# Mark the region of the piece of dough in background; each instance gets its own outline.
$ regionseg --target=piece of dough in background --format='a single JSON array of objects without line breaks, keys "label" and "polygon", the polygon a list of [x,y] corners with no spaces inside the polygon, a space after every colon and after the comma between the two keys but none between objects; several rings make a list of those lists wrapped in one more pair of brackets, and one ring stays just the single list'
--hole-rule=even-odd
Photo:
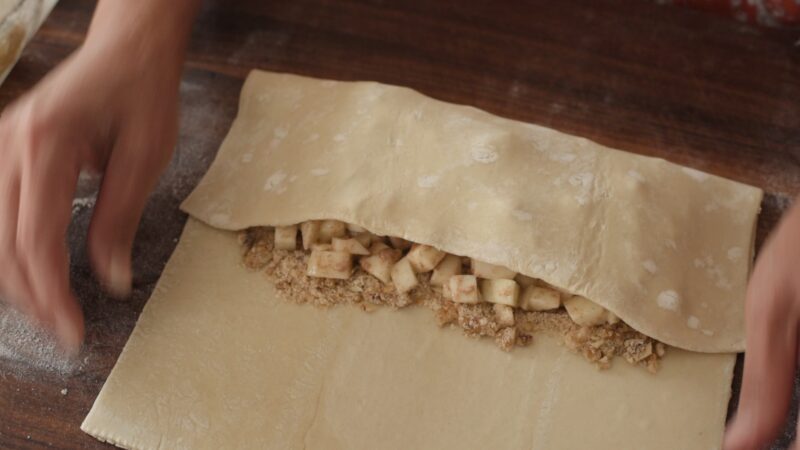
[{"label": "piece of dough in background", "polygon": [[4,81],[19,58],[24,47],[40,27],[58,1],[59,0],[0,0],[0,85]]},{"label": "piece of dough in background", "polygon": [[671,348],[656,376],[620,360],[608,371],[599,371],[551,338],[537,334],[534,345],[505,354],[488,341],[467,339],[456,329],[437,330],[432,314],[422,308],[364,313],[356,308],[340,307],[325,310],[283,302],[262,275],[244,270],[235,233],[217,230],[190,218],[179,243],[118,361],[81,428],[96,438],[128,449],[203,448],[446,449],[522,448],[531,449],[582,448],[714,449],[720,446],[730,391],[734,354],[699,354]]}]

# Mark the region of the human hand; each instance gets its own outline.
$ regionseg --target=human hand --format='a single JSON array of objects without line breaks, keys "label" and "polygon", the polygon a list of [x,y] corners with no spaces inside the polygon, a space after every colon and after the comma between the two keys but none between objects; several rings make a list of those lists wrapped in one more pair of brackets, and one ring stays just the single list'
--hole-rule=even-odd
[{"label": "human hand", "polygon": [[[160,22],[168,16],[158,4],[161,0],[148,0],[134,3],[101,1],[85,44],[29,92],[5,110],[0,118],[0,273],[0,292],[9,303],[54,332],[65,349],[74,353],[82,343],[84,329],[81,310],[70,289],[68,272],[69,258],[65,241],[77,179],[82,170],[104,174],[89,230],[89,252],[92,265],[102,283],[118,297],[128,293],[131,281],[130,253],[137,226],[148,195],[169,159],[177,136],[178,89],[185,43],[189,27],[182,31],[173,24]],[[192,22],[190,13],[186,19],[176,15],[176,20]],[[186,36],[178,37],[169,34],[182,33]],[[197,2],[185,0],[186,6]]]},{"label": "human hand", "polygon": [[800,321],[800,200],[799,198],[762,249],[749,283],[746,302],[746,347],[743,382],[737,415],[726,433],[724,448],[728,450],[745,450],[765,448],[782,429],[791,403],[798,352],[798,325]]}]

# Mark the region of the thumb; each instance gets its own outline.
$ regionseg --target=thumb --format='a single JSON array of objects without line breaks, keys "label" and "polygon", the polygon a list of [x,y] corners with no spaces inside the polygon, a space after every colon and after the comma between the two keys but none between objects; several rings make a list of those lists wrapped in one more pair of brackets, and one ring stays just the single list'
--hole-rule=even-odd
[{"label": "thumb", "polygon": [[152,142],[146,143],[140,138],[128,138],[121,136],[108,161],[101,185],[89,230],[89,253],[93,267],[100,280],[113,296],[125,297],[130,293],[132,276],[131,261],[131,250],[138,225],[149,194],[155,184],[162,169],[166,162],[169,151],[153,147]]}]

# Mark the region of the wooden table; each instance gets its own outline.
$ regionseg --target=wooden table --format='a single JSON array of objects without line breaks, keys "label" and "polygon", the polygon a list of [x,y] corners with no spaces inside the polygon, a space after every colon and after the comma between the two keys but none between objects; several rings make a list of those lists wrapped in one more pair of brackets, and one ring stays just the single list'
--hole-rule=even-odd
[{"label": "wooden table", "polygon": [[[134,251],[134,295],[127,301],[113,301],[100,291],[92,277],[85,249],[85,231],[92,209],[77,207],[69,237],[73,283],[87,318],[87,342],[80,367],[68,375],[26,367],[25,363],[0,359],[0,448],[106,448],[78,429],[113,365],[176,242],[186,217],[176,209],[209,165],[236,112],[239,88],[252,67],[346,80],[373,80],[412,87],[442,100],[473,105],[502,116],[538,123],[624,150],[656,156],[764,188],[768,193],[760,226],[762,240],[800,187],[800,32],[757,29],[736,22],[642,0],[531,1],[487,7],[454,0],[433,2],[327,1],[225,1],[207,2],[196,24],[182,86],[182,119],[177,154],[146,209]],[[61,0],[0,91],[3,106],[28,89],[81,43],[91,17],[93,1]],[[80,185],[79,196],[92,195],[89,185]],[[792,436],[786,434],[778,447],[785,447]]]}]

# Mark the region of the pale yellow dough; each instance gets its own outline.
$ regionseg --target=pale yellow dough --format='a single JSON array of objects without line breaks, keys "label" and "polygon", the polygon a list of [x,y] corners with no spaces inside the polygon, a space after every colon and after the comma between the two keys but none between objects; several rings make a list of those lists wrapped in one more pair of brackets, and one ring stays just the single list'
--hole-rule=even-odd
[{"label": "pale yellow dough", "polygon": [[734,356],[729,354],[710,355],[671,349],[657,376],[620,361],[607,371],[598,371],[552,339],[538,335],[533,346],[505,354],[488,341],[466,339],[458,329],[437,330],[432,316],[422,308],[366,313],[348,306],[326,310],[283,302],[263,276],[242,269],[235,233],[217,230],[190,218],[180,241],[123,352],[81,428],[97,438],[130,449],[424,449],[559,449],[576,448],[719,449],[729,395]]},{"label": "pale yellow dough", "polygon": [[681,348],[705,352],[730,352],[743,350],[743,294],[752,256],[755,221],[762,193],[758,189],[654,159],[624,153],[545,128],[498,118],[476,109],[437,102],[411,90],[372,83],[342,83],[254,71],[244,85],[239,114],[210,171],[183,206],[192,217],[130,339],[81,428],[96,437],[132,449],[196,448],[353,449],[569,449],[715,449],[721,445],[735,357],[731,353],[705,354],[670,348],[657,375],[618,360],[609,371],[598,371],[549,336],[536,334],[532,346],[504,353],[485,340],[468,340],[456,329],[439,330],[425,308],[385,309],[369,314],[348,306],[322,310],[282,301],[264,276],[244,270],[234,231],[250,226],[295,224],[310,219],[336,219],[512,269],[601,303],[639,331]]},{"label": "pale yellow dough", "polygon": [[183,206],[188,213],[213,226],[231,230],[260,225],[289,225],[312,219],[337,219],[357,224],[379,234],[396,236],[513,269],[602,304],[640,332],[674,346],[701,352],[735,352],[744,350],[744,292],[751,261],[756,219],[763,193],[759,189],[655,159],[618,151],[546,128],[500,118],[474,108],[438,102],[409,89],[370,83],[340,83],[274,73],[253,72],[244,85],[239,113],[210,170]]}]

